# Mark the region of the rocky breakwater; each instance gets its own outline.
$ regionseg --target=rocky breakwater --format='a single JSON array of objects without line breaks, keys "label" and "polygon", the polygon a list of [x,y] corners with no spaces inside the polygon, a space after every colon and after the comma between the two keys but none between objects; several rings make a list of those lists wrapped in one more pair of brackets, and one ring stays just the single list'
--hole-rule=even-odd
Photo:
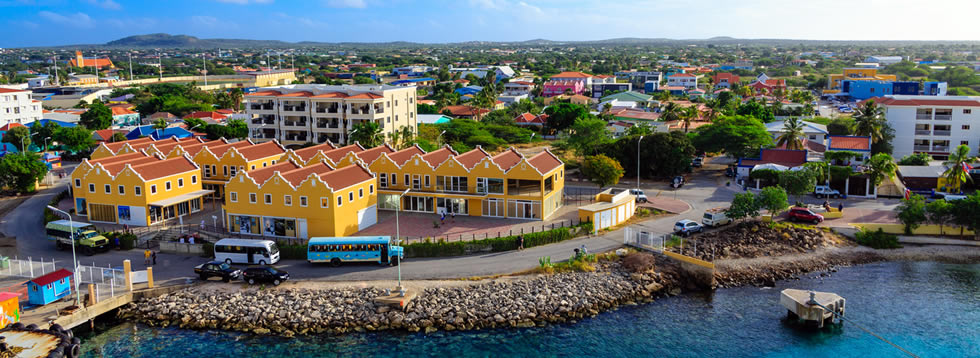
[{"label": "rocky breakwater", "polygon": [[650,270],[631,274],[616,262],[599,264],[596,272],[555,274],[486,282],[456,287],[427,288],[403,310],[375,304],[372,299],[385,293],[378,288],[345,289],[310,289],[306,288],[244,289],[233,292],[196,287],[133,303],[120,310],[119,317],[157,326],[175,326],[194,329],[220,329],[289,336],[297,334],[326,333],[338,334],[357,331],[398,330],[431,332],[437,330],[465,330],[507,327],[529,327],[551,323],[571,322],[625,304],[650,301],[670,285],[663,276]]}]

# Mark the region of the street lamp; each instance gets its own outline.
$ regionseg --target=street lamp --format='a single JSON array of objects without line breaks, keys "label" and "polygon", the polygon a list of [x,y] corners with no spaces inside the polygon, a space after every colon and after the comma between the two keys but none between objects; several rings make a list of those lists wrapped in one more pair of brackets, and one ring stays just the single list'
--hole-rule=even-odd
[{"label": "street lamp", "polygon": [[355,128],[353,130],[348,133],[347,138],[347,144],[350,144],[351,140],[350,139],[353,135],[353,134],[357,132],[357,130],[359,129]]},{"label": "street lamp", "polygon": [[[401,198],[408,193],[412,189],[408,188],[402,193],[397,195],[398,202],[398,206],[396,209],[396,242],[400,243],[400,231],[399,214],[401,203]],[[398,285],[396,289],[399,293],[403,297],[404,293],[402,286],[401,273],[400,255],[396,255],[396,265],[398,268]]]},{"label": "street lamp", "polygon": [[442,144],[441,139],[441,137],[445,132],[446,134],[446,130],[443,130],[437,137],[437,141],[441,147]]},{"label": "street lamp", "polygon": [[640,180],[640,143],[644,137],[644,136],[641,135],[638,140],[637,145],[637,187],[636,185],[637,190],[639,190]]},{"label": "street lamp", "polygon": [[79,288],[78,267],[75,250],[75,238],[74,240],[75,230],[72,218],[70,214],[52,206],[48,204],[47,208],[53,211],[64,215],[68,217],[69,221],[70,231],[70,240],[72,244],[73,266],[73,275],[75,275],[75,281],[76,305],[80,307],[80,298],[78,290]]}]

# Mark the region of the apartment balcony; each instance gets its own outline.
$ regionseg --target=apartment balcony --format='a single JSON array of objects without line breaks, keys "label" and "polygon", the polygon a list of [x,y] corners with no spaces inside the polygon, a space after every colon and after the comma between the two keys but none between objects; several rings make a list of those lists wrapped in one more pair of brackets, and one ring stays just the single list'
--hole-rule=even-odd
[{"label": "apartment balcony", "polygon": [[914,151],[928,151],[930,150],[930,146],[928,145],[914,145],[913,148]]},{"label": "apartment balcony", "polygon": [[916,135],[931,135],[932,133],[932,131],[928,130],[918,130],[918,129],[914,131]]},{"label": "apartment balcony", "polygon": [[306,112],[307,110],[307,106],[305,105],[283,105],[282,107],[282,111],[285,112]]},{"label": "apartment balcony", "polygon": [[282,122],[282,126],[285,127],[293,127],[304,128],[308,127],[308,123],[306,120],[292,121],[287,120]]},{"label": "apartment balcony", "polygon": [[273,104],[269,103],[267,104],[251,104],[248,108],[251,110],[261,110],[268,111],[275,110],[275,105]]},{"label": "apartment balcony", "polygon": [[253,126],[272,126],[276,124],[276,120],[275,117],[258,117],[260,118],[255,118],[251,119],[250,124]]},{"label": "apartment balcony", "polygon": [[916,114],[916,119],[919,120],[930,120],[932,119],[932,115],[930,114]]},{"label": "apartment balcony", "polygon": [[952,120],[952,115],[950,114],[936,114],[934,117],[935,120]]},{"label": "apartment balcony", "polygon": [[933,146],[932,149],[932,151],[937,152],[949,152],[950,148],[949,146]]},{"label": "apartment balcony", "polygon": [[254,139],[267,140],[276,139],[277,135],[275,131],[252,131],[250,134],[250,138]]},{"label": "apartment balcony", "polygon": [[287,132],[287,133],[282,136],[282,140],[284,141],[307,142],[309,137],[308,133]]},{"label": "apartment balcony", "polygon": [[340,106],[333,106],[323,107],[319,106],[315,108],[315,113],[325,113],[336,114],[340,113]]},{"label": "apartment balcony", "polygon": [[339,129],[341,128],[340,121],[338,120],[317,120],[315,127],[315,129]]},{"label": "apartment balcony", "polygon": [[932,134],[932,135],[937,136],[949,136],[951,135],[951,131],[949,130],[934,130]]}]

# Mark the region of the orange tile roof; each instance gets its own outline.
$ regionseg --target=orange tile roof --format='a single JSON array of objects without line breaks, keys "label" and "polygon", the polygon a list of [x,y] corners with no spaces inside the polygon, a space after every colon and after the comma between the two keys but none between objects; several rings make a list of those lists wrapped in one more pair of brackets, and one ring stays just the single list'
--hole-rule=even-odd
[{"label": "orange tile roof", "polygon": [[247,171],[247,175],[253,179],[256,183],[260,185],[262,184],[277,172],[283,173],[297,169],[302,168],[302,166],[291,161],[287,160],[270,166],[250,171]]},{"label": "orange tile roof", "polygon": [[103,144],[115,154],[120,149],[127,144],[134,146],[141,143],[152,142],[155,140],[151,137],[144,137],[135,139],[124,141],[108,143],[104,142]]},{"label": "orange tile roof", "polygon": [[474,149],[456,156],[454,158],[468,169],[471,169],[477,165],[483,158],[490,157],[490,155],[478,146],[478,147]]},{"label": "orange tile roof", "polygon": [[353,185],[367,181],[374,180],[373,174],[363,167],[359,165],[352,165],[341,168],[325,173],[319,174],[320,179],[333,189],[338,190],[349,187]]},{"label": "orange tile roof", "polygon": [[300,184],[312,174],[320,175],[334,170],[335,169],[323,162],[322,162],[308,166],[280,173],[284,179],[294,186],[296,186]]},{"label": "orange tile roof", "polygon": [[593,75],[587,74],[582,72],[572,71],[566,71],[549,77],[552,78],[589,78],[593,77]]},{"label": "orange tile roof", "polygon": [[321,151],[327,151],[332,150],[337,148],[329,141],[325,142],[325,143],[304,148],[297,149],[292,151],[305,161],[309,160],[311,158]]},{"label": "orange tile roof", "polygon": [[347,153],[351,152],[358,153],[364,150],[359,144],[352,144],[343,147],[328,151],[323,152],[325,156],[335,163],[344,157]]},{"label": "orange tile roof", "polygon": [[426,152],[417,146],[411,146],[413,147],[406,148],[390,154],[388,154],[389,159],[396,164],[400,166],[407,162],[410,158],[416,154],[422,155]]},{"label": "orange tile roof", "polygon": [[180,146],[191,146],[203,143],[199,137],[189,137],[177,142],[170,142],[158,145],[154,144],[157,150],[165,154],[170,153],[175,147]]},{"label": "orange tile roof", "polygon": [[198,111],[188,114],[182,118],[207,118],[215,120],[225,119],[229,116],[224,114],[216,111]]},{"label": "orange tile roof", "polygon": [[309,91],[300,91],[296,92],[293,92],[280,95],[279,97],[309,97],[313,96],[313,93]]},{"label": "orange tile roof", "polygon": [[250,146],[240,148],[238,151],[248,161],[260,159],[278,155],[285,153],[285,149],[279,145],[279,143],[275,141],[269,141],[267,142],[261,143]]},{"label": "orange tile roof", "polygon": [[422,159],[428,163],[433,167],[437,167],[447,160],[452,156],[459,154],[453,150],[450,146],[447,145],[443,147],[428,153],[422,155]]},{"label": "orange tile roof", "polygon": [[245,95],[248,96],[277,96],[281,95],[281,92],[273,90],[265,90],[261,91],[258,91],[253,93],[247,94]]},{"label": "orange tile roof", "polygon": [[349,96],[345,93],[341,92],[328,92],[330,93],[325,93],[317,95],[312,96],[311,98],[346,98]]},{"label": "orange tile roof", "polygon": [[156,163],[164,160],[155,156],[146,156],[113,163],[100,163],[107,172],[111,175],[115,175],[124,168],[128,165],[131,166],[136,166],[151,163]]},{"label": "orange tile roof", "polygon": [[129,160],[137,158],[146,157],[151,156],[142,152],[134,152],[120,155],[105,157],[98,159],[91,159],[87,160],[90,164],[103,163],[112,163]]},{"label": "orange tile roof", "polygon": [[520,114],[513,120],[518,123],[529,123],[533,121],[536,116],[530,113],[525,112],[525,113]]},{"label": "orange tile roof", "polygon": [[385,144],[356,153],[357,157],[365,163],[371,163],[376,159],[383,153],[392,153],[397,152],[385,142]]},{"label": "orange tile roof", "polygon": [[348,97],[350,99],[380,99],[384,97],[381,95],[376,94],[368,92],[367,93],[363,93],[355,95]]},{"label": "orange tile roof", "polygon": [[870,144],[871,142],[870,137],[864,136],[828,136],[828,150],[832,151],[835,150],[862,150],[866,151],[870,150]]},{"label": "orange tile roof", "polygon": [[222,139],[210,141],[206,141],[201,143],[194,143],[186,145],[181,145],[181,147],[185,152],[188,155],[192,157],[202,150],[203,148],[207,147],[209,148],[224,145],[229,143],[222,138]]},{"label": "orange tile roof", "polygon": [[121,106],[110,107],[113,116],[122,115],[134,114],[138,114],[138,113]]},{"label": "orange tile roof", "polygon": [[555,169],[563,165],[563,162],[551,153],[546,150],[528,159],[528,163],[534,167],[543,174]]},{"label": "orange tile roof", "polygon": [[225,154],[229,149],[234,148],[241,148],[250,146],[254,145],[251,142],[243,140],[244,141],[240,141],[232,143],[228,143],[211,147],[212,146],[208,146],[207,149],[219,158]]},{"label": "orange tile roof", "polygon": [[13,123],[8,123],[0,127],[0,131],[8,131],[13,128],[20,127],[27,127],[19,123],[11,122]]},{"label": "orange tile roof", "polygon": [[521,161],[522,155],[512,148],[511,148],[503,152],[492,157],[492,160],[505,171],[509,170],[511,168]]},{"label": "orange tile roof", "polygon": [[183,156],[173,158],[155,162],[138,165],[132,167],[143,179],[148,181],[194,170],[200,169],[194,162]]},{"label": "orange tile roof", "polygon": [[452,115],[457,116],[474,116],[478,113],[486,113],[491,112],[487,109],[479,108],[480,109],[467,105],[455,105],[451,106],[447,106],[444,110],[448,110]]},{"label": "orange tile roof", "polygon": [[0,93],[7,93],[22,92],[26,92],[26,90],[13,89],[9,88],[0,88]]}]

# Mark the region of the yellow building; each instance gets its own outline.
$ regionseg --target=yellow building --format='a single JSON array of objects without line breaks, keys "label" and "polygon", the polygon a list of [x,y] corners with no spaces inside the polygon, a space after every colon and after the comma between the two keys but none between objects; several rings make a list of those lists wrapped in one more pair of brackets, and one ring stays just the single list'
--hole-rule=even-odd
[{"label": "yellow building", "polygon": [[460,155],[447,146],[428,153],[416,146],[391,153],[382,153],[368,164],[368,168],[377,175],[379,191],[378,198],[379,208],[392,210],[398,208],[398,196],[408,188],[408,193],[402,197],[401,208],[405,211],[436,213],[456,213],[462,215],[513,218],[540,220],[549,218],[562,204],[562,192],[564,184],[564,163],[547,150],[528,159],[513,148],[492,156],[480,147]]},{"label": "yellow building", "polygon": [[191,159],[201,167],[204,185],[206,189],[213,190],[219,198],[223,196],[223,187],[225,183],[239,172],[260,169],[275,164],[282,158],[286,151],[277,141],[273,141],[256,144],[248,140],[213,146],[203,146]]},{"label": "yellow building", "polygon": [[230,231],[239,233],[272,237],[305,238],[319,236],[348,236],[377,223],[377,198],[375,177],[361,164],[335,169],[324,162],[313,164],[305,167],[288,160],[269,167],[237,173],[225,187],[227,194],[225,198],[224,215]]},{"label": "yellow building", "polygon": [[152,144],[155,140],[150,137],[145,137],[131,140],[115,142],[102,142],[95,148],[90,156],[90,159],[100,159],[113,156],[135,152]]},{"label": "yellow building", "polygon": [[199,167],[186,156],[167,159],[158,156],[137,152],[97,160],[84,160],[73,172],[71,176],[76,215],[87,216],[87,221],[138,226],[151,225],[200,211],[202,207],[201,198],[212,191],[202,189]]},{"label": "yellow building", "polygon": [[828,81],[827,88],[823,91],[823,95],[841,93],[842,84],[844,80],[861,81],[896,81],[897,79],[896,75],[892,74],[879,74],[877,68],[844,68],[842,74],[830,74],[828,77]]},{"label": "yellow building", "polygon": [[628,190],[610,188],[595,195],[595,203],[580,207],[578,211],[580,221],[587,222],[593,222],[593,232],[596,233],[600,230],[624,223],[632,217],[635,212],[635,196],[631,195]]}]

